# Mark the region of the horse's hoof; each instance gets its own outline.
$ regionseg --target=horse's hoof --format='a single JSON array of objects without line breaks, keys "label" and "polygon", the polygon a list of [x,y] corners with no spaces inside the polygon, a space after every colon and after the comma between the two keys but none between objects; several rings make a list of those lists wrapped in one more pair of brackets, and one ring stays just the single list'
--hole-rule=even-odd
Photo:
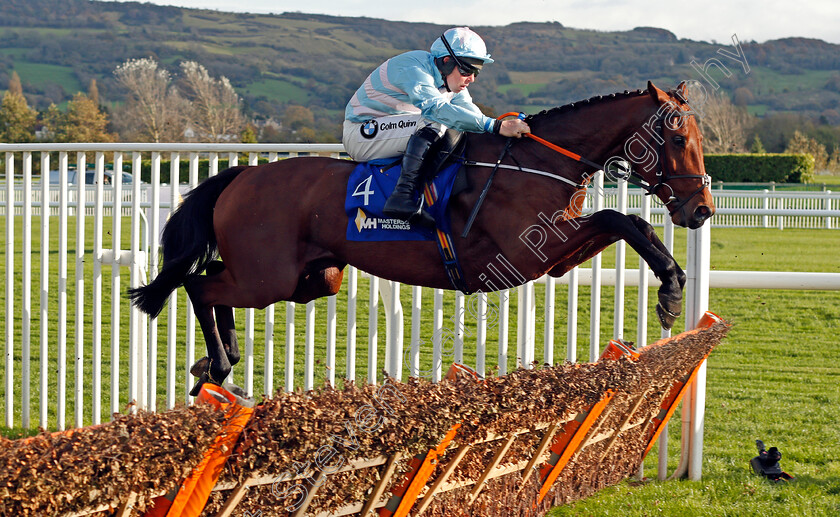
[{"label": "horse's hoof", "polygon": [[208,372],[203,372],[198,376],[199,378],[196,383],[190,391],[190,396],[196,397],[199,393],[202,386],[210,380]]},{"label": "horse's hoof", "polygon": [[437,226],[433,216],[426,211],[421,208],[421,209],[416,212],[409,217],[408,222],[413,225],[415,225],[431,230],[435,230]]},{"label": "horse's hoof", "polygon": [[670,330],[673,326],[680,313],[673,313],[661,306],[661,304],[657,303],[656,308],[657,315],[661,324],[662,328],[666,330]]},{"label": "horse's hoof", "polygon": [[191,374],[196,377],[200,377],[204,373],[208,371],[210,364],[210,358],[206,356],[200,359],[193,364],[190,369]]},{"label": "horse's hoof", "polygon": [[[209,369],[202,371],[199,375],[195,375],[199,378],[198,379],[193,387],[190,391],[190,395],[194,397],[198,395],[203,384],[208,383],[213,384],[218,386],[222,386],[224,380],[220,381],[216,381],[211,374]],[[223,379],[227,377],[226,375]]]}]

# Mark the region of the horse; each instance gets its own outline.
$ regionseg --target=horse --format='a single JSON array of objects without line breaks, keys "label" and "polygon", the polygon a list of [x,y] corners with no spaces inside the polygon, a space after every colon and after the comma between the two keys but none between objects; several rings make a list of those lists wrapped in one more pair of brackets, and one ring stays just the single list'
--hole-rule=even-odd
[{"label": "horse", "polygon": [[[528,116],[526,120],[536,138],[509,139],[488,133],[467,133],[463,162],[469,186],[449,202],[453,246],[459,255],[465,289],[490,291],[517,286],[545,275],[559,277],[622,238],[645,260],[661,283],[656,310],[663,328],[670,328],[680,313],[685,274],[646,220],[609,209],[581,216],[587,181],[610,159],[617,166],[602,168],[638,185],[667,207],[673,224],[698,229],[715,211],[704,166],[700,132],[685,96],[685,83],[666,93],[648,82],[647,89],[598,97]],[[339,292],[345,266],[349,264],[378,277],[413,285],[454,290],[434,241],[355,242],[346,240],[348,218],[343,209],[349,175],[357,164],[349,160],[310,156],[292,158],[254,166],[235,166],[209,178],[190,191],[166,223],[161,239],[163,262],[160,272],[149,284],[128,291],[134,305],[152,317],[160,313],[171,292],[183,284],[191,302],[207,345],[207,355],[190,370],[204,381],[221,383],[240,359],[232,307],[262,308],[279,301],[306,302]],[[472,213],[480,196],[484,204],[477,214]],[[468,233],[463,231],[471,214],[475,216]]]}]

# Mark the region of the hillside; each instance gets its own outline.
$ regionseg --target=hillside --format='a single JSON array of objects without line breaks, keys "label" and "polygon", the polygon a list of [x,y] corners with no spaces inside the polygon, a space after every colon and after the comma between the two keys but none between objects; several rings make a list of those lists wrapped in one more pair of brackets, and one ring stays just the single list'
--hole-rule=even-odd
[{"label": "hillside", "polygon": [[[286,103],[301,104],[338,121],[346,101],[368,73],[385,58],[409,49],[426,48],[446,27],[430,24],[304,14],[256,15],[158,6],[150,4],[67,0],[0,0],[0,88],[7,84],[12,70],[19,72],[28,101],[39,109],[65,101],[95,78],[104,102],[120,102],[124,95],[113,80],[113,69],[127,59],[152,56],[174,72],[181,60],[195,60],[207,67],[211,74],[227,76],[245,100],[248,110],[255,116],[275,116]],[[513,109],[531,112],[599,94],[643,87],[649,79],[665,88],[686,79],[703,79],[689,62],[703,63],[723,47],[732,50],[731,41],[712,43],[678,39],[665,29],[641,28],[623,32],[603,32],[570,28],[556,23],[518,23],[500,27],[473,27],[484,36],[496,61],[471,88],[476,99],[496,113]],[[751,71],[747,74],[736,62],[722,58],[733,73],[727,78],[715,71],[722,88],[755,115],[791,112],[830,122],[840,108],[840,46],[817,40],[793,38],[760,43],[741,41]]]}]

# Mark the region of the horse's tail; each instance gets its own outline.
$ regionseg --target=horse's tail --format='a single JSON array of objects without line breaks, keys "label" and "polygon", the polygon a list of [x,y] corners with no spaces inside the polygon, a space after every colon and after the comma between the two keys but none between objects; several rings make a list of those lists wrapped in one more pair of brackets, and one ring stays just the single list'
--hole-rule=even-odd
[{"label": "horse's tail", "polygon": [[216,201],[223,191],[247,166],[236,166],[228,169],[204,181],[185,195],[182,203],[171,215],[164,228],[161,241],[163,258],[163,266],[152,282],[147,285],[127,290],[134,306],[155,318],[164,306],[171,292],[183,284],[188,276],[201,273],[213,259],[217,248],[217,243],[213,225],[213,214]]}]

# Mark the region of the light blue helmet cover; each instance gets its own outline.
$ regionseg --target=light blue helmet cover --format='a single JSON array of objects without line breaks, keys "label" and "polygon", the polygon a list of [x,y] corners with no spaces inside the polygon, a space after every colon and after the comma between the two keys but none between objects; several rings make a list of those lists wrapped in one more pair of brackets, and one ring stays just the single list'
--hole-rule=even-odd
[{"label": "light blue helmet cover", "polygon": [[[479,35],[467,27],[457,27],[446,30],[443,35],[447,40],[455,55],[459,57],[467,57],[481,60],[485,64],[493,63],[494,61],[487,52],[485,43]],[[441,38],[437,38],[431,46],[430,51],[434,58],[449,56],[449,53]]]}]

